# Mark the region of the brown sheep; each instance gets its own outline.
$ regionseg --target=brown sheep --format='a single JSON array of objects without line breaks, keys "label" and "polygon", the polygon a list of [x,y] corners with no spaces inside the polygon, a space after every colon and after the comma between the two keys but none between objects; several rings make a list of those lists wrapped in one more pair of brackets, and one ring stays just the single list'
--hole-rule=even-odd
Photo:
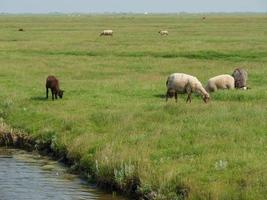
[{"label": "brown sheep", "polygon": [[53,101],[55,96],[56,100],[58,95],[61,99],[63,97],[63,93],[64,91],[59,88],[59,82],[55,76],[54,76],[51,75],[47,77],[46,82],[46,97],[48,100],[48,91],[50,87],[52,95],[52,99]]},{"label": "brown sheep", "polygon": [[247,84],[248,75],[247,71],[241,68],[236,68],[233,73],[232,76],[234,77],[235,83],[235,88],[246,89],[246,82]]}]

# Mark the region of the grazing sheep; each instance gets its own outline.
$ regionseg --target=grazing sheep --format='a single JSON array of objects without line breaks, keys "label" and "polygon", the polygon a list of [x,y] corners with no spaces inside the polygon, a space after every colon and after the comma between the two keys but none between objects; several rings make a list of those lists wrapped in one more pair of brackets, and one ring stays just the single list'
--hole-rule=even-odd
[{"label": "grazing sheep", "polygon": [[178,93],[181,94],[187,93],[188,95],[186,102],[191,102],[191,96],[192,92],[195,92],[201,95],[205,103],[207,103],[210,97],[209,95],[203,87],[200,81],[195,77],[187,74],[181,73],[172,73],[168,78],[166,83],[167,89],[166,97],[166,101],[174,96],[177,103],[177,95]]},{"label": "grazing sheep", "polygon": [[214,92],[218,90],[219,89],[234,89],[234,78],[231,76],[227,74],[223,74],[225,75],[219,75],[209,79],[206,88],[205,88],[207,92]]},{"label": "grazing sheep", "polygon": [[158,33],[163,36],[164,35],[168,35],[168,31],[166,30],[160,30]]},{"label": "grazing sheep", "polygon": [[58,95],[61,99],[63,97],[63,93],[64,91],[59,88],[59,82],[55,76],[48,76],[46,82],[46,97],[48,100],[48,91],[50,87],[52,95],[52,99],[53,101],[55,96],[56,100]]},{"label": "grazing sheep", "polygon": [[232,76],[234,77],[235,83],[235,88],[238,88],[246,90],[247,89],[246,84],[248,78],[248,74],[247,73],[244,69],[240,68],[236,68],[233,73]]},{"label": "grazing sheep", "polygon": [[102,35],[107,36],[113,36],[113,30],[105,30],[101,32],[100,35],[100,36],[104,36]]},{"label": "grazing sheep", "polygon": [[23,28],[19,28],[18,31],[24,31],[24,29]]}]

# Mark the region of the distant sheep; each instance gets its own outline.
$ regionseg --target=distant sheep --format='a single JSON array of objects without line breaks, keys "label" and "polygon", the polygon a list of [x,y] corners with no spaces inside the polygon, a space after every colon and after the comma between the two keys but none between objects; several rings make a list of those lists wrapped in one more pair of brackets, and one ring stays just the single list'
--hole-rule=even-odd
[{"label": "distant sheep", "polygon": [[102,35],[107,36],[113,36],[113,30],[105,30],[101,32],[100,35],[100,36],[104,36]]},{"label": "distant sheep", "polygon": [[163,36],[164,35],[168,35],[168,31],[166,30],[160,30],[158,33]]},{"label": "distant sheep", "polygon": [[235,88],[243,89],[247,89],[246,85],[247,83],[248,75],[246,71],[244,69],[240,68],[236,68],[233,73],[232,76],[234,77],[235,83]]},{"label": "distant sheep", "polygon": [[191,95],[194,91],[195,92],[201,95],[205,103],[207,103],[210,97],[206,90],[203,87],[200,81],[195,77],[187,74],[181,73],[172,73],[168,78],[166,84],[167,90],[166,97],[166,101],[168,101],[168,98],[172,98],[174,96],[177,103],[178,96],[177,98],[177,93],[182,94],[187,93],[188,95],[186,102],[191,102]]},{"label": "distant sheep", "polygon": [[64,91],[59,88],[59,82],[55,76],[48,76],[46,80],[46,96],[47,100],[48,98],[49,87],[51,90],[52,95],[52,99],[53,101],[55,96],[56,100],[58,95],[61,99],[63,97],[63,93]]},{"label": "distant sheep", "polygon": [[24,31],[24,29],[23,28],[19,28],[18,31]]},{"label": "distant sheep", "polygon": [[235,82],[233,77],[227,74],[222,74],[224,75],[219,75],[209,79],[206,87],[206,91],[209,92],[214,92],[218,90],[219,89],[233,89],[235,88],[234,83]]}]

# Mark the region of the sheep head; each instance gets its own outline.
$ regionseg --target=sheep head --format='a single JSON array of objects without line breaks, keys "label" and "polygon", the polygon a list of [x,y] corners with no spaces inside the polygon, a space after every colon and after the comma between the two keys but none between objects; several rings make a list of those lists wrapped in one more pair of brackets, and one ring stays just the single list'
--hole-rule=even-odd
[{"label": "sheep head", "polygon": [[59,90],[58,94],[61,99],[63,98],[63,96],[64,90]]},{"label": "sheep head", "polygon": [[208,103],[209,99],[210,101],[210,96],[207,92],[207,94],[204,94],[202,97],[203,101],[206,103]]}]

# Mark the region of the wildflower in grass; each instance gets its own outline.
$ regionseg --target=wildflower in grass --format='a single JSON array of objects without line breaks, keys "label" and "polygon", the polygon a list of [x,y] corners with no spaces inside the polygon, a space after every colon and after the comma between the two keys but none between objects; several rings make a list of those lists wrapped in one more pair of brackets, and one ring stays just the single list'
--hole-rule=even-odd
[{"label": "wildflower in grass", "polygon": [[215,169],[219,170],[223,170],[227,168],[228,164],[228,162],[223,160],[220,160],[216,162],[215,165]]},{"label": "wildflower in grass", "polygon": [[98,162],[99,161],[95,160],[95,164],[96,174],[99,174],[99,167]]}]

